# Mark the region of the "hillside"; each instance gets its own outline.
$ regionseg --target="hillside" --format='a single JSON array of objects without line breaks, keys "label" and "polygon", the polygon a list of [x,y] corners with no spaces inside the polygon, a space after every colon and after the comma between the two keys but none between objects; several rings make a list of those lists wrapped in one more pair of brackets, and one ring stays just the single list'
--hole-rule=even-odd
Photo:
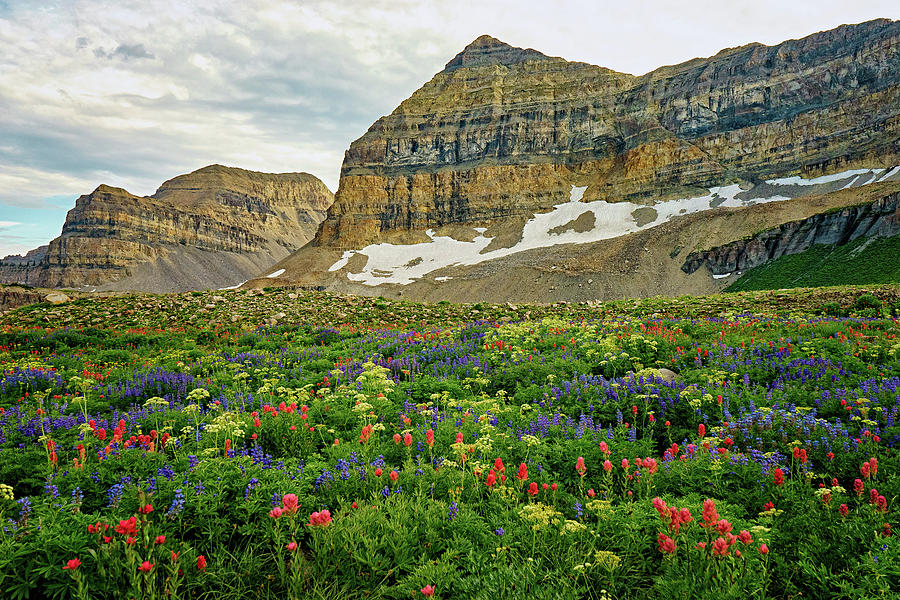
[{"label": "hillside", "polygon": [[304,245],[314,234],[334,196],[320,180],[306,173],[267,174],[214,165],[168,180],[150,197],[139,197],[119,188],[103,185],[78,199],[68,214],[60,236],[27,257],[8,257],[0,262],[0,282],[21,283],[37,286],[165,292],[235,286]]},{"label": "hillside", "polygon": [[900,22],[880,20],[840,28],[773,46],[753,44],[655,71],[639,77],[510,46],[487,35],[478,38],[390,114],[378,120],[346,152],[336,199],[312,242],[247,285],[298,285],[361,294],[459,300],[578,300],[654,294],[709,293],[726,285],[705,272],[687,274],[680,270],[685,255],[744,238],[769,227],[894,192],[900,172]]}]

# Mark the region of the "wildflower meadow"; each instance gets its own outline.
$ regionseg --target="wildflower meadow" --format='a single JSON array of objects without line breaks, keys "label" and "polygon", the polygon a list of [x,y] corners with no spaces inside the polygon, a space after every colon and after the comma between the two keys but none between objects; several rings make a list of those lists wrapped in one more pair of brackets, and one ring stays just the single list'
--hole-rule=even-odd
[{"label": "wildflower meadow", "polygon": [[896,287],[775,293],[749,292],[712,297],[545,306],[423,304],[283,289],[197,293],[172,296],[126,295],[24,307],[0,319],[0,598],[28,598],[460,598],[666,598],[900,598],[900,542],[894,532],[900,518],[900,328]]}]

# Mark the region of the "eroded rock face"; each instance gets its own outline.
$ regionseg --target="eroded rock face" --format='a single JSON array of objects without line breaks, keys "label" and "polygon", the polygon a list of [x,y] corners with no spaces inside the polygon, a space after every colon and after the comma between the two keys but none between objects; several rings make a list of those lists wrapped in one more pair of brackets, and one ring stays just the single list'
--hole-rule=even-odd
[{"label": "eroded rock face", "polygon": [[[179,269],[192,274],[174,288],[147,277],[135,282],[134,289],[166,291],[232,285],[251,277],[263,265],[272,264],[302,246],[312,237],[334,197],[320,180],[306,173],[267,174],[214,165],[167,181],[150,197],[137,197],[122,189],[102,185],[90,194],[80,197],[68,215],[61,235],[53,240],[40,258],[23,268],[7,281],[47,287],[101,286],[126,279],[140,266],[163,259],[170,268],[167,279],[178,278]],[[204,260],[225,260],[228,268],[218,270],[215,277],[206,280],[191,263],[196,261],[200,250]],[[4,259],[0,271],[11,271],[16,267]],[[244,255],[254,257],[250,262],[238,260]]]},{"label": "eroded rock face", "polygon": [[380,119],[346,151],[337,198],[315,239],[315,245],[347,250],[454,223],[478,225],[544,210],[566,200],[571,185],[588,186],[583,200],[638,200],[650,204],[659,198],[682,196],[726,182],[753,182],[777,174],[819,175],[858,166],[887,167],[900,162],[900,22],[879,20],[824,32],[771,47],[753,44],[635,77],[599,67],[514,48],[485,35],[477,39],[389,116]]},{"label": "eroded rock face", "polygon": [[818,214],[806,219],[789,222],[757,234],[746,240],[740,240],[699,252],[690,253],[681,269],[689,275],[705,265],[713,275],[722,275],[745,271],[782,256],[803,252],[815,244],[830,245],[842,245],[863,237],[878,236],[887,237],[900,234],[900,193],[894,193],[867,204],[846,207]]},{"label": "eroded rock face", "polygon": [[36,273],[36,269],[47,252],[48,246],[44,245],[32,250],[23,256],[21,255],[10,255],[0,260],[0,283],[15,283],[29,285],[33,283],[33,278]]}]

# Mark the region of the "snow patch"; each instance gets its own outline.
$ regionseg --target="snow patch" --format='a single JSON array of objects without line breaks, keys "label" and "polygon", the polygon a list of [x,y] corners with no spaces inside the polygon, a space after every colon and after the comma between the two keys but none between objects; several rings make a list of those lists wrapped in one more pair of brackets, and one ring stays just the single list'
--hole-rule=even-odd
[{"label": "snow patch", "polygon": [[218,288],[219,291],[229,290],[233,290],[238,288],[248,281],[246,280],[233,286],[224,287],[222,288]]},{"label": "snow patch", "polygon": [[898,173],[900,173],[900,166],[895,166],[889,171],[880,178],[879,181],[883,181],[888,179],[892,177]]},{"label": "snow patch", "polygon": [[[657,214],[656,220],[638,226],[633,212],[647,206],[630,202],[582,201],[587,186],[571,186],[569,201],[555,206],[548,212],[536,215],[524,225],[521,238],[514,246],[481,253],[491,242],[484,227],[474,228],[477,236],[470,241],[460,241],[447,236],[436,236],[434,230],[425,231],[430,241],[407,245],[398,245],[387,243],[372,244],[361,249],[346,251],[328,270],[334,272],[344,268],[356,253],[369,257],[362,272],[345,274],[349,280],[372,286],[387,283],[406,285],[438,269],[454,266],[469,266],[530,250],[570,243],[584,244],[614,238],[657,226],[678,216],[720,208],[730,208],[790,200],[789,196],[779,194],[745,200],[737,197],[747,192],[737,184],[710,188],[708,195],[663,201],[652,205]],[[766,181],[769,186],[819,185],[852,178],[847,187],[856,183],[862,174],[875,174],[864,185],[875,181],[885,169],[858,169],[807,180],[797,176]],[[593,212],[595,225],[591,230],[580,232],[570,229],[558,234],[551,234],[586,212]],[[450,278],[435,278],[435,281],[445,281]],[[283,270],[269,276],[277,277]],[[714,277],[725,278],[732,273]],[[900,172],[899,166],[890,173]]]},{"label": "snow patch", "polygon": [[440,282],[444,282],[448,281],[452,279],[452,277],[448,276],[438,276],[434,278],[435,281]]},{"label": "snow patch", "polygon": [[723,279],[731,276],[733,274],[731,273],[728,273],[724,274],[714,274],[712,275],[713,279]]},{"label": "snow patch", "polygon": [[770,180],[766,182],[772,185],[795,185],[806,186],[819,185],[839,181],[846,178],[871,172],[879,173],[884,169],[856,169],[809,179],[804,179],[799,176],[795,176]]},{"label": "snow patch", "polygon": [[843,191],[843,189],[847,189],[851,187],[859,180],[861,176],[857,175],[848,183],[841,188]]},{"label": "snow patch", "polygon": [[268,278],[274,278],[278,277],[284,273],[286,269],[282,268],[266,276]]},{"label": "snow patch", "polygon": [[577,187],[573,185],[570,191],[570,202],[580,202],[583,198],[585,192],[588,186]]}]

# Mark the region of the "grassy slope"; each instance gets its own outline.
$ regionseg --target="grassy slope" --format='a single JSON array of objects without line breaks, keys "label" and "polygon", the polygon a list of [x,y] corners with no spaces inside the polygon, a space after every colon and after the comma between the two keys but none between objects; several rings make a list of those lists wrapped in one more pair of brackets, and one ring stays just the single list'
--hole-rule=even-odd
[{"label": "grassy slope", "polygon": [[725,291],[742,291],[793,288],[797,287],[846,285],[851,284],[862,285],[900,283],[900,235],[889,238],[861,239],[842,246],[817,245],[802,253],[782,257],[748,271]]}]

